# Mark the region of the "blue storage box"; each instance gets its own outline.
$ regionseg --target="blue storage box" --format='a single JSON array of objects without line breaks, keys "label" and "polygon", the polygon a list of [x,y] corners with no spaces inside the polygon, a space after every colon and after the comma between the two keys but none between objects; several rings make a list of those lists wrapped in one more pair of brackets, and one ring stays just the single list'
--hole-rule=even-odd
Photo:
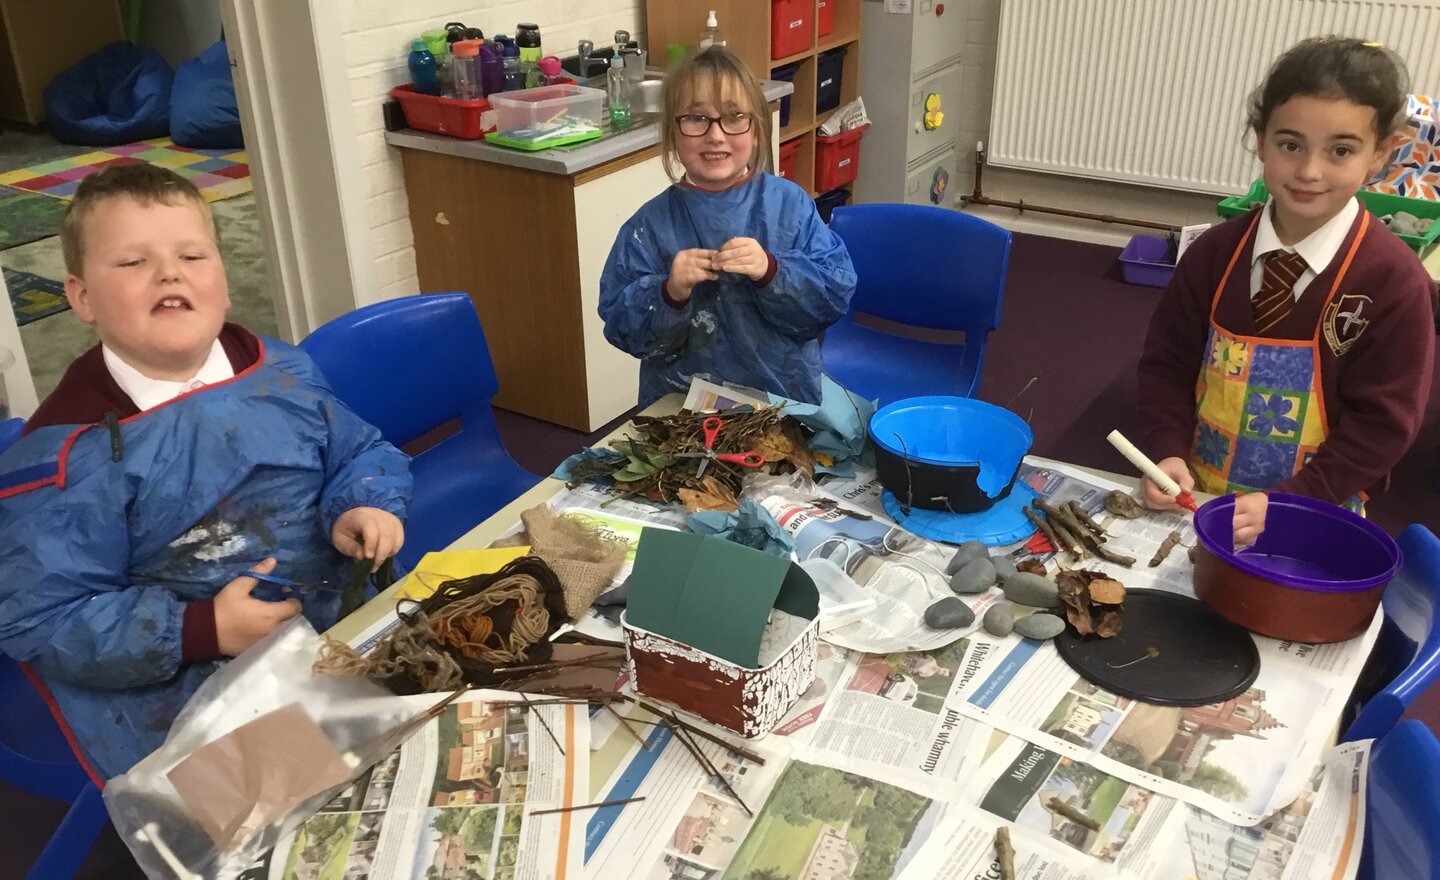
[{"label": "blue storage box", "polygon": [[[793,82],[801,64],[797,62],[776,68],[771,73],[771,79],[789,82]],[[783,129],[789,122],[791,97],[794,93],[783,96],[780,100],[779,123]]]},{"label": "blue storage box", "polygon": [[1176,265],[1167,261],[1168,243],[1164,236],[1134,235],[1119,256],[1124,281],[1131,284],[1158,287],[1166,287],[1170,281]]}]

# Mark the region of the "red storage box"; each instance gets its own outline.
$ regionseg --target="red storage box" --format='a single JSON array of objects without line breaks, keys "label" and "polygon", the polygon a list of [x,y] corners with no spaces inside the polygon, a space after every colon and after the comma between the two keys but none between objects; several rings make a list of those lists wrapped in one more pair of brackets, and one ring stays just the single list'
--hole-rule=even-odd
[{"label": "red storage box", "polygon": [[808,50],[811,45],[811,34],[815,9],[814,0],[772,0],[771,34],[772,38],[772,59],[778,59]]},{"label": "red storage box", "polygon": [[822,192],[832,190],[855,180],[857,175],[861,139],[869,124],[830,137],[816,136],[815,189]]},{"label": "red storage box", "polygon": [[487,100],[460,100],[415,92],[412,85],[405,84],[392,88],[390,95],[401,104],[407,123],[411,128],[443,134],[462,139],[481,139],[486,132],[495,130],[491,105]]},{"label": "red storage box", "polygon": [[817,37],[829,36],[833,32],[834,16],[834,0],[817,0]]},{"label": "red storage box", "polygon": [[801,140],[797,138],[781,144],[779,151],[779,176],[792,181],[795,179],[795,166],[798,152],[801,146]]}]

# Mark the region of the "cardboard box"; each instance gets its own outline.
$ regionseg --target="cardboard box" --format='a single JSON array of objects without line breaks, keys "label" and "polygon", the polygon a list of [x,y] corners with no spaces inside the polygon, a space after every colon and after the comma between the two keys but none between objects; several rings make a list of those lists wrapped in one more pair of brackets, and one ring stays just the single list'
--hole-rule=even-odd
[{"label": "cardboard box", "polygon": [[648,529],[642,533],[633,571],[629,579],[627,609],[622,618],[633,686],[639,694],[668,704],[748,738],[766,735],[786,714],[813,681],[818,641],[818,591],[808,574],[793,562],[712,536]]}]

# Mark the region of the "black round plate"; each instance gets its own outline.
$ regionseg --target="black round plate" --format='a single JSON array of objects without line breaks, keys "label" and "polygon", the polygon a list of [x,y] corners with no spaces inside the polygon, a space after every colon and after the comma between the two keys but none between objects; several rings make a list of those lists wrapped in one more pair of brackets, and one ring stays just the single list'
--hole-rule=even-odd
[{"label": "black round plate", "polygon": [[[1260,657],[1250,632],[1227,620],[1198,599],[1153,589],[1130,589],[1123,604],[1123,627],[1116,637],[1078,636],[1070,626],[1054,640],[1061,656],[1085,680],[1115,694],[1153,704],[1173,706],[1198,706],[1226,701],[1246,691],[1259,675]],[[1155,657],[1145,657],[1151,646],[1159,651]]]}]

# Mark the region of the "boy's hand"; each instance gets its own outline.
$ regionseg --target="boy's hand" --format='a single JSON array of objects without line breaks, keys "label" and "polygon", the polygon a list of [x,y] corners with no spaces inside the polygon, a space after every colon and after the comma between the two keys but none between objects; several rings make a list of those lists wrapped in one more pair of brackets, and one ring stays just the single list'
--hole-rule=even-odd
[{"label": "boy's hand", "polygon": [[[217,644],[221,654],[228,657],[237,656],[301,611],[301,603],[297,599],[269,602],[251,597],[250,593],[259,582],[253,577],[241,576],[226,584],[213,599],[216,627]],[[252,567],[255,571],[265,574],[272,573],[276,566],[275,558],[269,558]]]},{"label": "boy's hand", "polygon": [[[1169,457],[1156,463],[1158,468],[1176,482],[1183,492],[1194,492],[1194,479],[1184,459],[1177,457]],[[1165,511],[1181,509],[1174,498],[1163,491],[1147,477],[1142,480],[1144,505],[1151,509]]]},{"label": "boy's hand", "polygon": [[341,515],[332,529],[332,543],[339,552],[352,558],[372,560],[372,572],[377,571],[386,560],[395,555],[403,545],[404,535],[402,522],[395,516],[387,511],[372,507],[354,507]]},{"label": "boy's hand", "polygon": [[1253,545],[1264,530],[1268,506],[1268,496],[1263,491],[1236,495],[1233,519],[1233,544],[1238,547]]},{"label": "boy's hand", "polygon": [[690,299],[694,286],[700,282],[716,280],[718,276],[714,270],[715,252],[707,249],[694,248],[679,251],[673,260],[667,287],[671,299],[684,303]]},{"label": "boy's hand", "polygon": [[762,246],[753,238],[738,237],[729,240],[716,252],[714,261],[716,270],[744,275],[754,281],[759,281],[769,271],[769,258]]}]

